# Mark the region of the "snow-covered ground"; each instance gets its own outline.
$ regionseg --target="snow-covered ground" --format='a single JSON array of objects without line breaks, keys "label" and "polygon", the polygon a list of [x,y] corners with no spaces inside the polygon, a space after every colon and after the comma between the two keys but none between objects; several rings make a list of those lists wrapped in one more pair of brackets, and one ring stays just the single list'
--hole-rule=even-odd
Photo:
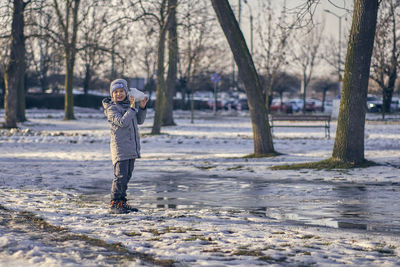
[{"label": "snow-covered ground", "polygon": [[[366,158],[383,165],[364,169],[328,171],[324,170],[276,171],[268,168],[280,164],[316,161],[328,158],[332,151],[336,122],[331,123],[331,139],[324,139],[324,128],[278,128],[274,130],[274,146],[281,156],[271,158],[247,159],[243,157],[253,152],[251,121],[246,113],[221,113],[216,116],[209,112],[196,112],[194,124],[190,123],[190,113],[182,111],[175,111],[176,126],[162,128],[163,134],[156,136],[149,135],[153,120],[151,110],[142,130],[142,158],[137,160],[133,178],[129,185],[128,197],[131,204],[139,207],[140,212],[126,215],[111,215],[107,212],[112,175],[112,169],[109,151],[109,127],[101,111],[75,107],[77,121],[63,121],[63,110],[27,110],[28,122],[21,124],[19,130],[0,130],[0,266],[95,266],[116,265],[137,266],[154,264],[184,266],[251,266],[272,264],[278,266],[333,265],[398,266],[400,258],[400,115],[393,115],[385,122],[380,121],[378,115],[369,115],[366,125]],[[39,217],[52,226],[40,222]]]}]

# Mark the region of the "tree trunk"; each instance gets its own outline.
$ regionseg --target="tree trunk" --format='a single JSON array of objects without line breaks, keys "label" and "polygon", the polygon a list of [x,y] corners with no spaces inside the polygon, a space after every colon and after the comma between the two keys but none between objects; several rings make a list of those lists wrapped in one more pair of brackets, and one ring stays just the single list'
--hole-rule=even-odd
[{"label": "tree trunk", "polygon": [[27,120],[25,113],[26,106],[25,93],[25,74],[26,70],[25,55],[25,51],[24,21],[24,12],[26,4],[24,4],[22,0],[17,1],[22,3],[22,13],[18,17],[18,24],[21,25],[18,30],[20,35],[22,39],[20,44],[18,44],[19,48],[18,57],[21,57],[18,61],[21,65],[17,68],[19,68],[19,72],[17,75],[19,76],[18,93],[17,91],[18,96],[17,109],[17,122],[23,122]]},{"label": "tree trunk", "polygon": [[168,126],[175,125],[173,118],[173,97],[175,93],[175,87],[177,75],[178,48],[177,25],[176,16],[176,12],[177,0],[169,0],[168,2],[169,14],[170,18],[168,28],[168,60],[169,62],[168,67],[167,82],[166,103],[164,112],[163,117],[163,125]]},{"label": "tree trunk", "polygon": [[326,94],[328,89],[323,89],[322,104],[321,108],[321,112],[325,112],[325,106],[326,98]]},{"label": "tree trunk", "polygon": [[280,104],[279,111],[282,112],[283,112],[283,92],[281,91],[279,92]]},{"label": "tree trunk", "polygon": [[23,116],[22,120],[25,120],[25,114],[19,114],[18,102],[20,96],[22,97],[20,92],[24,90],[25,62],[25,48],[24,25],[24,14],[23,14],[25,6],[22,0],[14,0],[13,16],[12,21],[10,53],[10,59],[5,71],[4,79],[5,81],[5,101],[4,105],[5,109],[5,121],[4,128],[17,128],[17,120]]},{"label": "tree trunk", "polygon": [[[25,64],[24,62],[24,66],[22,71],[24,72],[22,78],[21,76],[22,82],[19,83],[17,95],[18,94],[17,113],[17,121],[19,122],[23,122],[27,120],[26,117],[25,113],[26,109],[26,103],[25,94],[26,96],[25,89]],[[24,45],[24,52],[25,50],[25,43]]]},{"label": "tree trunk", "polygon": [[74,115],[74,111],[73,106],[74,108],[73,97],[73,80],[74,58],[74,54],[70,49],[66,49],[65,64],[66,64],[65,85],[65,96],[64,111],[65,113],[64,120],[73,120],[75,119]]},{"label": "tree trunk", "polygon": [[47,73],[41,70],[39,81],[40,81],[40,85],[42,90],[42,94],[43,92],[44,94],[49,87],[49,84],[47,76]]},{"label": "tree trunk", "polygon": [[260,156],[272,153],[275,153],[272,138],[271,131],[268,119],[268,112],[263,100],[262,89],[260,81],[251,56],[241,31],[234,15],[228,1],[226,0],[211,0],[214,9],[217,15],[220,24],[228,41],[238,67],[241,79],[243,81],[246,93],[252,122],[254,146],[254,156]]},{"label": "tree trunk", "polygon": [[161,127],[163,116],[163,111],[165,110],[166,100],[166,88],[164,76],[164,61],[165,47],[166,31],[167,27],[165,25],[160,27],[160,32],[158,44],[157,61],[157,81],[156,94],[155,111],[153,125],[151,134],[161,134]]},{"label": "tree trunk", "polygon": [[267,77],[265,90],[265,94],[264,99],[265,97],[265,105],[268,113],[269,111],[270,113],[270,107],[272,103],[273,99],[272,84],[273,81],[272,81],[271,77]]},{"label": "tree trunk", "polygon": [[49,83],[48,80],[47,73],[49,66],[48,60],[47,59],[48,55],[46,52],[46,59],[44,59],[44,54],[43,50],[45,50],[47,50],[49,46],[47,40],[44,42],[46,42],[46,46],[45,49],[43,47],[43,41],[41,40],[39,41],[40,53],[40,63],[39,72],[39,80],[42,91],[44,94],[49,87]]},{"label": "tree trunk", "polygon": [[348,46],[345,66],[342,95],[340,105],[337,129],[332,158],[345,162],[356,164],[362,163],[365,160],[364,155],[364,132],[365,126],[366,104],[371,58],[374,41],[375,29],[377,20],[378,0],[355,0],[354,4],[353,19]]},{"label": "tree trunk", "polygon": [[[396,34],[396,29],[394,25],[392,30],[393,36],[393,47],[391,53],[391,59],[388,76],[388,86],[385,88],[383,88],[383,102],[382,111],[387,113],[392,111],[391,110],[391,103],[395,85],[397,77],[397,66],[398,62],[397,52],[398,54],[397,48],[396,41],[397,43]],[[393,19],[393,23],[395,26],[395,19]]]},{"label": "tree trunk", "polygon": [[306,108],[307,92],[307,85],[308,87],[306,71],[304,69],[303,71],[303,77],[301,83],[302,81],[302,92],[303,92],[302,96],[303,102],[302,113],[305,114],[306,112]]},{"label": "tree trunk", "polygon": [[87,95],[89,90],[90,81],[91,79],[91,75],[90,64],[86,64],[85,67],[85,75],[83,83],[83,90],[85,95]]},{"label": "tree trunk", "polygon": [[112,81],[116,79],[115,60],[116,62],[115,57],[115,51],[116,50],[112,49],[111,54],[111,69],[110,80]]},{"label": "tree trunk", "polygon": [[[72,8],[72,23],[71,38],[69,38],[69,30],[68,26],[64,29],[65,33],[65,39],[66,43],[64,44],[66,72],[65,75],[65,104],[64,109],[65,113],[64,120],[75,120],[74,114],[73,91],[73,77],[74,67],[76,52],[76,46],[78,30],[78,12],[79,8],[80,0],[73,0],[74,5],[67,8]],[[69,18],[67,15],[66,19],[68,22]],[[69,25],[69,23],[66,24]]]}]

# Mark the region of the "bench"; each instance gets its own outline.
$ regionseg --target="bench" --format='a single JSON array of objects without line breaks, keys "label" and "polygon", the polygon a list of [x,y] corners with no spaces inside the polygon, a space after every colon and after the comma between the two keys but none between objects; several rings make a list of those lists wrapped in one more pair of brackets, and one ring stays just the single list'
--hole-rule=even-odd
[{"label": "bench", "polygon": [[[271,130],[276,127],[297,127],[324,128],[325,130],[325,137],[329,139],[330,137],[330,124],[331,116],[329,115],[295,115],[275,114],[270,114],[270,122]],[[275,124],[273,123],[278,121],[293,122],[323,122],[320,124]]]}]

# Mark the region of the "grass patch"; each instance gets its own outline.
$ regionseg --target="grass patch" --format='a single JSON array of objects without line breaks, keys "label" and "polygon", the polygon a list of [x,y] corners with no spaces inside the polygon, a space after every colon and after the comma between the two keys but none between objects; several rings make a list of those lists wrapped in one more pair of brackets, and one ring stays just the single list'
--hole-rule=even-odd
[{"label": "grass patch", "polygon": [[262,158],[275,157],[280,155],[284,155],[278,152],[272,152],[274,153],[260,154],[254,154],[254,153],[247,155],[246,155],[242,157],[246,159],[257,158]]},{"label": "grass patch", "polygon": [[213,253],[222,252],[220,248],[214,247],[216,248],[207,249],[203,249],[202,252],[207,253]]},{"label": "grass patch", "polygon": [[283,234],[287,234],[285,232],[281,231],[274,231],[276,232],[272,232],[272,234],[278,234],[282,235]]},{"label": "grass patch", "polygon": [[184,239],[183,241],[194,241],[198,240],[209,243],[210,242],[213,240],[211,239],[213,238],[209,237],[208,238],[202,235],[192,235],[189,237]]},{"label": "grass patch", "polygon": [[186,238],[182,241],[195,241],[199,238],[196,236],[192,236],[190,237]]},{"label": "grass patch", "polygon": [[216,167],[217,166],[209,165],[207,166],[194,166],[197,168],[203,170],[208,170]]},{"label": "grass patch", "polygon": [[308,234],[300,236],[300,239],[307,239],[318,238],[314,235],[310,234]]},{"label": "grass patch", "polygon": [[235,170],[240,170],[245,166],[241,165],[239,165],[232,167],[228,167],[227,169],[228,171]]},{"label": "grass patch", "polygon": [[180,227],[170,226],[168,226],[163,229],[154,229],[146,230],[156,236],[159,236],[168,233],[185,233],[189,231],[200,231],[199,229],[187,228],[187,229]]},{"label": "grass patch", "polygon": [[260,257],[264,255],[260,250],[250,250],[240,249],[238,250],[234,252],[233,251],[233,255],[238,256],[251,256]]},{"label": "grass patch", "polygon": [[333,245],[332,244],[332,243],[327,241],[323,241],[325,242],[318,243],[318,245],[325,246]]},{"label": "grass patch", "polygon": [[67,230],[66,228],[59,226],[55,226],[50,224],[43,219],[30,212],[24,211],[19,213],[19,216],[15,219],[20,223],[28,223],[43,230],[51,232],[61,232]]},{"label": "grass patch", "polygon": [[365,160],[362,163],[346,162],[331,158],[329,159],[316,162],[301,163],[295,164],[287,164],[275,166],[270,167],[270,169],[275,170],[295,170],[308,169],[325,170],[344,169],[361,168],[365,168],[374,166],[378,166],[380,165],[376,163],[371,161]]},{"label": "grass patch", "polygon": [[132,237],[137,236],[141,236],[142,234],[143,233],[131,232],[126,232],[128,233],[123,233],[126,235]]},{"label": "grass patch", "polygon": [[278,258],[274,258],[270,256],[262,256],[258,258],[258,260],[270,263],[280,263],[284,262],[287,258],[288,257],[284,256]]},{"label": "grass patch", "polygon": [[190,231],[191,228],[185,229],[181,227],[180,227],[169,226],[164,229],[164,233],[187,233],[185,232]]},{"label": "grass patch", "polygon": [[158,236],[162,234],[164,234],[164,232],[162,231],[157,230],[159,229],[151,229],[150,231],[153,235]]}]

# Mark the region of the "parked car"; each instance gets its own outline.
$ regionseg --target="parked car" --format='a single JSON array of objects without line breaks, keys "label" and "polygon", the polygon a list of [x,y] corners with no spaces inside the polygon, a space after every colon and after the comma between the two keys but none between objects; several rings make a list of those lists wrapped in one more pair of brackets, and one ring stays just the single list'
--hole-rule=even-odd
[{"label": "parked car", "polygon": [[[316,99],[308,99],[306,100],[305,111],[309,112],[320,111],[322,110],[322,103],[320,100]],[[291,107],[293,112],[299,112],[303,110],[303,99],[292,99],[287,102],[288,103],[292,106]]]},{"label": "parked car", "polygon": [[[383,100],[378,98],[378,97],[370,95],[368,95],[367,98],[367,111],[370,112],[382,112],[383,104]],[[390,106],[391,112],[396,112],[400,110],[399,98],[395,97],[392,97],[391,105]]]},{"label": "parked car", "polygon": [[307,106],[306,107],[308,106],[306,105],[310,105],[311,112],[312,111],[317,111],[321,112],[322,110],[322,101],[318,99],[308,99],[307,98],[306,103],[310,103],[305,105]]},{"label": "parked car", "polygon": [[382,108],[382,100],[379,99],[375,96],[368,95],[367,98],[367,111],[370,112],[381,112]]},{"label": "parked car", "polygon": [[284,102],[281,102],[280,99],[274,99],[271,104],[269,110],[271,112],[280,112],[289,113],[293,113],[293,104],[288,101]]},{"label": "parked car", "polygon": [[229,99],[231,100],[227,100],[224,104],[224,109],[227,110],[238,110],[239,106],[239,100],[235,99]]},{"label": "parked car", "polygon": [[281,110],[281,106],[282,104],[280,100],[281,99],[273,99],[269,108],[269,111],[272,112],[277,112]]},{"label": "parked car", "polygon": [[303,100],[301,99],[292,99],[288,101],[288,105],[291,105],[292,111],[293,112],[295,113],[301,111],[303,106]]},{"label": "parked car", "polygon": [[[209,99],[211,100],[208,100],[207,104],[210,109],[213,109],[214,107],[215,102],[214,99]],[[218,100],[217,101],[217,109],[222,109],[223,107],[222,101]]]}]

